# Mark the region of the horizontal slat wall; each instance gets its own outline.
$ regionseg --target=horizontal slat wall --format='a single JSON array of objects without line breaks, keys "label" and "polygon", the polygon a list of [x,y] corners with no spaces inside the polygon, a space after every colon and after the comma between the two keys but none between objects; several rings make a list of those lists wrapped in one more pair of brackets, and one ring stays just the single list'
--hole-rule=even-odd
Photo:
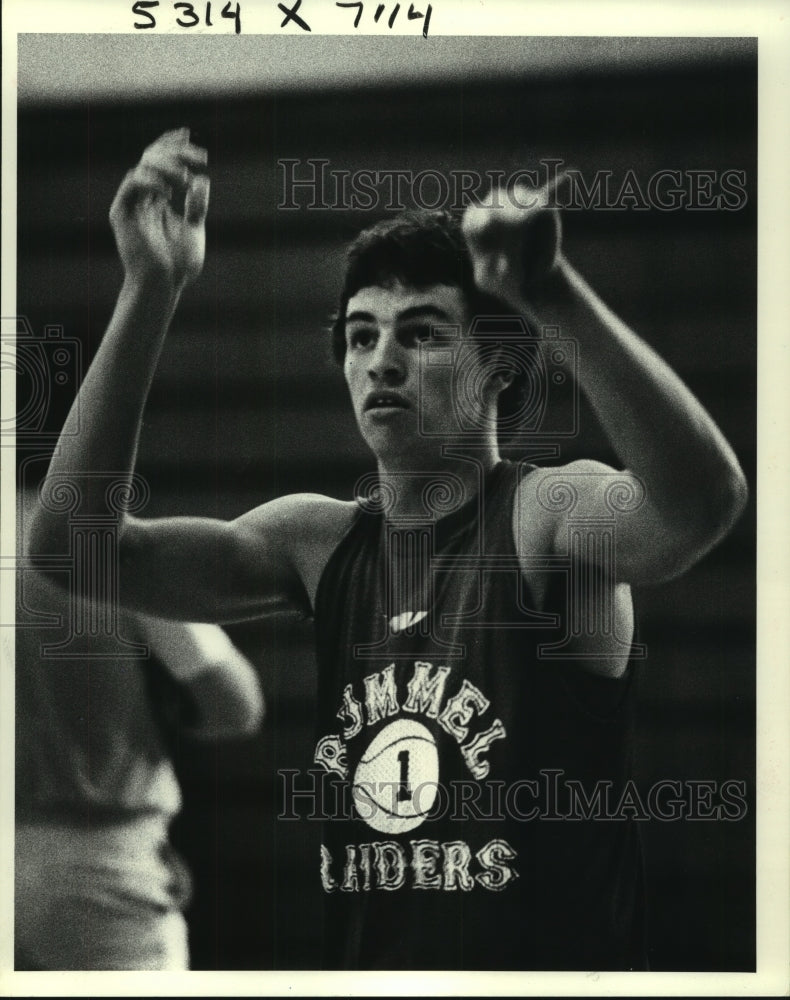
[{"label": "horizontal slat wall", "polygon": [[[106,216],[115,188],[144,146],[165,128],[188,123],[209,149],[213,185],[204,275],[184,296],[157,373],[143,430],[139,467],[153,485],[149,514],[190,512],[233,516],[272,496],[295,490],[318,490],[345,498],[372,462],[355,431],[340,373],[330,359],[326,329],[340,281],[343,245],[358,229],[387,211],[281,209],[284,159],[326,159],[333,170],[376,169],[511,171],[546,158],[562,160],[591,180],[597,170],[611,170],[615,190],[629,168],[644,185],[656,170],[743,170],[748,200],[740,211],[571,211],[565,212],[566,252],[612,306],[676,367],[720,423],[754,484],[756,372],[756,174],[754,65],[739,62],[716,69],[575,75],[564,81],[531,80],[292,94],[162,104],[27,108],[19,116],[18,308],[38,331],[47,323],[61,324],[91,358],[108,320],[121,279]],[[197,893],[191,915],[195,965],[208,968],[310,967],[319,928],[306,914],[317,900],[317,831],[315,824],[275,821],[276,769],[311,761],[314,676],[309,626],[286,623],[240,629],[236,637],[261,663],[270,708],[262,736],[244,744],[213,748],[179,745],[178,760],[187,803],[176,833],[197,874]],[[746,780],[752,789],[754,750],[754,498],[747,513],[728,540],[683,579],[636,593],[642,638],[649,651],[641,682],[637,777],[645,788],[658,779]],[[653,901],[651,958],[655,969],[746,969],[753,960],[753,797],[747,818],[735,824],[646,823],[647,875]],[[582,408],[580,436],[563,444],[562,457],[613,457],[587,407]],[[48,427],[54,429],[65,414],[67,395],[52,404]],[[27,479],[42,475],[44,461],[29,465]]]}]

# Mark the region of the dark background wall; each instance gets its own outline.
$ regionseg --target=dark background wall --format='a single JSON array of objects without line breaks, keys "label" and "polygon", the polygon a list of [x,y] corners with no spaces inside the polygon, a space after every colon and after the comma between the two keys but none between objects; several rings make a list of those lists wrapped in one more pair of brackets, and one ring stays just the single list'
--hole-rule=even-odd
[{"label": "dark background wall", "polygon": [[[24,106],[18,120],[18,309],[37,331],[52,322],[80,340],[89,361],[109,318],[121,277],[106,216],[114,191],[145,145],[165,129],[188,123],[210,154],[212,193],[205,272],[184,297],[167,343],[146,414],[138,469],[152,484],[148,514],[191,513],[230,517],[283,492],[310,490],[346,498],[372,462],[356,434],[340,376],[329,361],[326,325],[339,284],[343,245],[358,229],[387,211],[281,210],[283,158],[330,160],[330,169],[512,170],[544,158],[561,159],[590,178],[601,168],[620,180],[629,168],[645,182],[657,169],[746,171],[748,203],[738,211],[578,211],[565,213],[566,253],[611,305],[678,370],[725,430],[754,488],[756,453],[756,52],[726,62],[570,71],[559,80],[525,74],[499,80],[270,93],[236,98]],[[741,821],[646,822],[644,828],[651,907],[651,959],[655,970],[749,969],[754,961],[755,517],[754,500],[729,538],[681,580],[636,593],[642,640],[648,647],[640,694],[636,776],[643,789],[660,779],[747,782],[749,812]],[[313,661],[309,626],[290,620],[235,628],[234,638],[260,662],[270,709],[261,737],[242,744],[208,747],[176,740],[175,751],[186,804],[174,834],[196,873],[196,894],[190,913],[194,966],[200,968],[310,968],[317,926],[308,913],[317,899],[317,830],[314,823],[276,821],[277,768],[307,766],[312,758]],[[579,436],[562,444],[562,460],[587,455],[613,460],[588,409],[582,409]],[[48,416],[54,429],[65,415],[68,390]],[[25,487],[46,471],[44,459],[25,468]]]}]

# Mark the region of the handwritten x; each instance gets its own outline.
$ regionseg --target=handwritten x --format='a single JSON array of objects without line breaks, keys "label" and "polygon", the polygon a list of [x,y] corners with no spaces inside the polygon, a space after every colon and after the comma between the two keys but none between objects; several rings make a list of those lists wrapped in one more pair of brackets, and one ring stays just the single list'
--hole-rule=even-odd
[{"label": "handwritten x", "polygon": [[291,20],[295,21],[302,29],[310,32],[311,28],[302,18],[298,16],[297,12],[301,4],[302,0],[297,0],[292,9],[288,9],[283,3],[278,3],[278,7],[286,16],[279,27],[284,28]]}]

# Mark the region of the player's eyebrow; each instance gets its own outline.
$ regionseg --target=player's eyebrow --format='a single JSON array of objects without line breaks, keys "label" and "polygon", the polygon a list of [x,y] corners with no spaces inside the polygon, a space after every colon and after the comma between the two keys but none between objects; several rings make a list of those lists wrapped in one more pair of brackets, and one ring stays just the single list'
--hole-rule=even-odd
[{"label": "player's eyebrow", "polygon": [[420,318],[431,317],[442,320],[447,321],[451,318],[446,311],[437,306],[428,304],[410,307],[399,313],[397,317],[398,321],[404,321],[418,317]]},{"label": "player's eyebrow", "polygon": [[[448,322],[451,318],[446,311],[437,306],[430,304],[426,304],[409,307],[398,313],[396,319],[399,323],[416,318],[426,318],[430,317]],[[376,318],[371,312],[355,310],[346,316],[346,323],[356,322],[376,322]]]},{"label": "player's eyebrow", "polygon": [[372,313],[358,310],[356,310],[346,316],[346,323],[357,321],[358,322],[375,322],[375,318]]}]

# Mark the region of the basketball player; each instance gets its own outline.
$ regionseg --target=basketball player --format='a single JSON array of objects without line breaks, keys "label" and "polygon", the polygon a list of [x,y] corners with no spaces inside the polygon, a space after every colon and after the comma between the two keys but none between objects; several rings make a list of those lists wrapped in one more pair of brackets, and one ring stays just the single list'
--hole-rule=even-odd
[{"label": "basketball player", "polygon": [[[333,337],[360,432],[377,460],[376,488],[347,503],[315,494],[282,497],[228,523],[205,519],[125,520],[121,534],[122,590],[129,607],[179,618],[221,622],[287,607],[315,618],[319,700],[315,767],[327,829],[315,868],[326,902],[323,965],[353,968],[627,969],[644,967],[641,861],[634,824],[574,813],[567,791],[619,794],[628,777],[633,701],[631,584],[669,579],[689,568],[724,537],[743,509],[747,490],[737,459],[710,417],[673,372],[605,305],[561,251],[559,215],[538,192],[521,191],[520,202],[468,208],[460,226],[440,213],[387,222],[361,235],[351,252]],[[182,129],[160,137],[122,183],[110,214],[126,276],[109,329],[79,394],[83,428],[62,438],[50,470],[57,474],[132,469],[138,431],[157,356],[182,289],[201,272],[208,193],[206,155]],[[514,316],[557,326],[578,352],[577,378],[623,466],[620,472],[588,459],[553,468],[501,461],[496,432],[501,405],[529,370],[512,335]],[[36,553],[65,552],[68,526],[59,515],[42,507],[35,528]],[[508,342],[471,334],[475,316],[510,315]],[[104,501],[98,491],[82,508],[101,513]],[[554,352],[548,360],[570,370],[570,358]],[[473,402],[472,426],[458,427]]]},{"label": "basketball player", "polygon": [[151,651],[129,658],[63,658],[42,656],[42,649],[68,639],[69,597],[31,571],[20,573],[20,607],[61,619],[63,627],[47,626],[21,615],[16,635],[15,967],[19,970],[186,970],[189,964],[187,927],[183,911],[191,895],[191,875],[169,842],[168,829],[182,802],[170,755],[170,730],[197,738],[225,739],[252,735],[261,723],[263,703],[257,672],[217,625],[187,623],[134,615],[123,615],[120,633]]}]

